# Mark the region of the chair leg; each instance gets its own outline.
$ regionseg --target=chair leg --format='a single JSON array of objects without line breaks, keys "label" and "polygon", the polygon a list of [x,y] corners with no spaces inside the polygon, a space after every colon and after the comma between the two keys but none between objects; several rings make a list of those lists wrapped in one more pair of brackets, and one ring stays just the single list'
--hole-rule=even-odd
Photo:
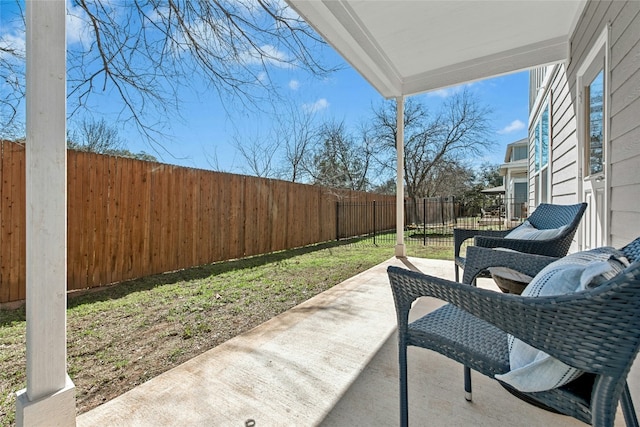
[{"label": "chair leg", "polygon": [[408,398],[407,375],[407,345],[401,341],[399,343],[399,382],[400,412],[400,427],[408,427]]},{"label": "chair leg", "polygon": [[627,427],[639,427],[638,421],[627,383],[625,381],[625,384],[621,399],[622,410]]},{"label": "chair leg", "polygon": [[454,266],[455,274],[455,281],[458,282],[459,282],[459,267],[456,263]]},{"label": "chair leg", "polygon": [[464,369],[464,383],[465,395],[465,399],[470,402],[472,401],[472,396],[471,375],[471,371],[469,367],[465,366]]}]

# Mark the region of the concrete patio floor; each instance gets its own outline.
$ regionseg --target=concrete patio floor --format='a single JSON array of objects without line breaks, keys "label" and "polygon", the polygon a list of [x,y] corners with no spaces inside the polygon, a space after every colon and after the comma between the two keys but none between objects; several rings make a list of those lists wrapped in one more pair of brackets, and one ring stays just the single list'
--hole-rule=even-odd
[{"label": "concrete patio floor", "polygon": [[[249,331],[189,361],[78,417],[78,426],[371,426],[391,426],[399,424],[396,325],[394,305],[386,273],[387,265],[397,265],[415,269],[435,276],[453,278],[453,262],[415,258],[399,259],[393,258],[350,279]],[[410,421],[413,425],[454,426],[583,426],[581,422],[536,408],[513,397],[496,382],[477,373],[473,373],[474,403],[466,402],[462,394],[462,366],[433,352],[415,348],[409,348],[409,375]],[[426,298],[420,300],[412,311],[413,318],[441,305],[439,301]],[[630,382],[634,398],[639,394],[634,368]],[[478,285],[496,289],[490,280],[483,279]],[[620,412],[616,418],[616,426],[624,426],[624,421]]]}]

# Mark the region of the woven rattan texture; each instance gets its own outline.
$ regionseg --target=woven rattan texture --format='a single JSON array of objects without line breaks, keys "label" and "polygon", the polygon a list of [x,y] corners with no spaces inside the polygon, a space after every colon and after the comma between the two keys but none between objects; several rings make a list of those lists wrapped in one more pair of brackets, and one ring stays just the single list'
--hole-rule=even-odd
[{"label": "woven rattan texture", "polygon": [[507,339],[507,334],[494,326],[452,305],[448,304],[410,324],[408,330],[408,344],[431,349],[447,356],[452,359],[465,364],[473,369],[486,375],[491,376],[509,371],[509,359]]},{"label": "woven rattan texture", "polygon": [[621,249],[629,261],[633,263],[640,259],[640,238],[638,238],[633,241]]},{"label": "woven rattan texture", "polygon": [[454,229],[454,256],[456,267],[456,277],[458,268],[465,268],[466,259],[460,256],[460,250],[464,241],[473,237],[476,246],[491,248],[504,248],[511,249],[521,252],[552,257],[561,257],[567,254],[578,226],[586,208],[586,203],[567,205],[540,204],[527,220],[538,229],[545,229],[558,228],[562,226],[567,226],[563,232],[554,238],[546,240],[532,240],[510,239],[503,238],[509,231],[492,232],[485,230]]},{"label": "woven rattan texture", "polygon": [[[581,396],[585,394],[572,392],[570,385],[549,391],[529,394],[543,403],[573,417],[597,426],[612,426],[618,401],[626,387],[626,377],[640,345],[640,262],[636,262],[622,274],[597,288],[575,294],[534,298],[503,294],[418,273],[395,267],[389,267],[388,272],[396,306],[400,345],[415,345],[431,349],[490,376],[497,370],[505,370],[506,344],[493,344],[499,349],[497,353],[480,342],[486,332],[488,343],[506,339],[505,335],[484,326],[487,322],[570,365],[596,375],[593,403],[588,402]],[[449,302],[457,307],[440,309],[440,313],[429,315],[409,326],[407,320],[412,301],[422,296],[430,296]],[[466,315],[485,321],[465,320],[464,332],[457,331]],[[400,357],[401,373],[406,369],[406,359]],[[460,315],[462,310],[469,314]],[[432,319],[436,325],[429,324]]]}]

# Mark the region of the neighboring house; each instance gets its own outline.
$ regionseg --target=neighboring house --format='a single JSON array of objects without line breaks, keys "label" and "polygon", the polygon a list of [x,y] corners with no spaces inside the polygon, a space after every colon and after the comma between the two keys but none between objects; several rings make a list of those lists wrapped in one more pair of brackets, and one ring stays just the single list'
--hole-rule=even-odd
[{"label": "neighboring house", "polygon": [[528,165],[529,167],[528,154],[529,140],[525,138],[511,143],[507,145],[504,162],[500,167],[500,174],[503,178],[505,194],[505,201],[506,219],[513,220],[517,220],[527,217],[528,207]]},{"label": "neighboring house", "polygon": [[570,38],[570,53],[565,62],[536,69],[530,75],[529,162],[529,205],[531,209],[541,202],[568,204],[584,201],[589,204],[577,236],[577,249],[585,249],[605,245],[620,247],[639,235],[640,213],[640,31],[640,1],[592,1],[587,3]]}]

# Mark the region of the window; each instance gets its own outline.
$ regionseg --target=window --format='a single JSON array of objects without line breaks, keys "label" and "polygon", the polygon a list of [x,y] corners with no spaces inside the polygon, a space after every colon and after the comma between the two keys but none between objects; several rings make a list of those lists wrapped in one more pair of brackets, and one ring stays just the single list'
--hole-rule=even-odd
[{"label": "window", "polygon": [[549,202],[550,197],[549,190],[549,161],[550,139],[550,108],[548,100],[546,100],[540,113],[536,119],[532,132],[531,138],[533,146],[534,162],[533,169],[535,200],[536,204]]},{"label": "window", "polygon": [[578,106],[576,113],[578,144],[578,189],[580,199],[588,203],[588,208],[582,221],[581,230],[578,235],[581,248],[590,248],[609,244],[611,223],[610,189],[608,179],[608,168],[609,120],[608,103],[610,92],[608,79],[611,74],[608,56],[611,48],[609,42],[611,27],[607,24],[585,56],[576,73],[576,83]]},{"label": "window", "polygon": [[528,147],[526,146],[516,146],[518,147],[514,147],[511,161],[519,161],[517,160],[527,159],[528,155]]},{"label": "window", "polygon": [[604,91],[604,70],[600,69],[597,74],[585,89],[587,102],[585,122],[586,126],[585,151],[585,157],[586,163],[585,168],[589,176],[598,174],[604,171],[603,141],[604,139],[603,127],[604,119],[603,97]]},{"label": "window", "polygon": [[579,128],[583,155],[582,166],[584,170],[583,177],[587,178],[604,174],[605,170],[605,112],[606,108],[605,101],[605,87],[607,83],[605,79],[606,51],[607,30],[605,30],[591,52],[587,57],[584,64],[578,71],[579,96],[581,105],[579,118],[582,122]]}]

